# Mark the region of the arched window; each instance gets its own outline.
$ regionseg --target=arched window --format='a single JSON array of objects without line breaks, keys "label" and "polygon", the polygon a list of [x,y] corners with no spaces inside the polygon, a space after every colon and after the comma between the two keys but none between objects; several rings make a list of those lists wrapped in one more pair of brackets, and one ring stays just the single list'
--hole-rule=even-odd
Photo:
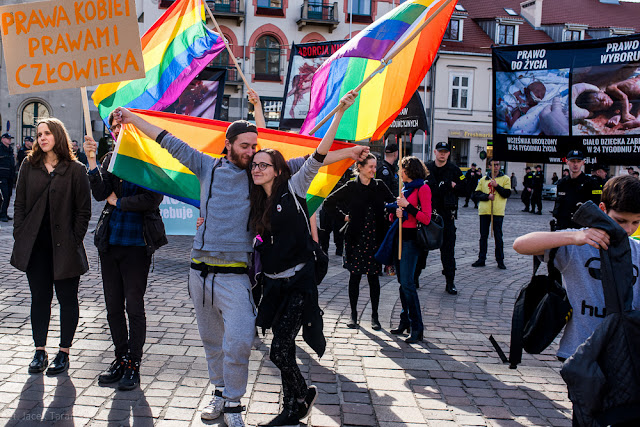
[{"label": "arched window", "polygon": [[32,136],[35,141],[36,133],[36,123],[41,118],[48,118],[51,114],[47,106],[42,103],[37,101],[34,101],[27,104],[23,109],[22,114],[21,135],[22,137],[19,143],[22,144],[22,142],[26,136]]},{"label": "arched window", "polygon": [[259,38],[256,43],[255,52],[255,73],[256,79],[271,80],[280,80],[280,45],[277,39],[272,36],[266,35]]}]

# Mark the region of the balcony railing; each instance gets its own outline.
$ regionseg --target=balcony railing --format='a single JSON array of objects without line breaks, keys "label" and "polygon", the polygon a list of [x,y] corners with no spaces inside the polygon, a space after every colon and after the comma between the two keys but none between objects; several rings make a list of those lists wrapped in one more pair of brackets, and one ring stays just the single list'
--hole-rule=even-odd
[{"label": "balcony railing", "polygon": [[245,13],[244,6],[244,0],[216,0],[214,1],[207,1],[207,5],[208,5],[212,12],[216,17],[227,18],[236,20],[238,25],[244,20]]},{"label": "balcony railing", "polygon": [[328,3],[320,1],[304,0],[301,10],[301,18],[297,22],[299,31],[306,25],[319,25],[329,27],[330,34],[337,27],[339,22],[338,17],[338,2]]}]

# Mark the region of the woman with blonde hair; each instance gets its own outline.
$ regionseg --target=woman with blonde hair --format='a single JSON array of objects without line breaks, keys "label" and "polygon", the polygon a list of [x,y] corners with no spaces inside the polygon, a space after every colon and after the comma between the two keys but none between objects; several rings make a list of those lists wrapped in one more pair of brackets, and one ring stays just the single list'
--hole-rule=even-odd
[{"label": "woman with blonde hair", "polygon": [[84,165],[77,161],[72,149],[71,140],[63,123],[56,118],[44,118],[37,123],[37,138],[32,150],[21,166],[17,184],[14,211],[14,243],[11,264],[18,269],[26,272],[32,297],[31,308],[31,320],[33,337],[36,349],[34,358],[29,367],[29,373],[41,373],[47,368],[48,358],[45,350],[54,288],[60,307],[60,337],[59,352],[47,371],[47,375],[56,375],[69,369],[69,353],[79,318],[78,289],[80,276],[88,270],[88,263],[83,242],[91,215],[90,186]]}]

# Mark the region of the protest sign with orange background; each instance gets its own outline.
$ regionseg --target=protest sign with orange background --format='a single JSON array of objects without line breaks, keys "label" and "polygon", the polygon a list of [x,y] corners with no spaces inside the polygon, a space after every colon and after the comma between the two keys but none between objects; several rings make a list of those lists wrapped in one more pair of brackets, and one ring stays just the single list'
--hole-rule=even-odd
[{"label": "protest sign with orange background", "polygon": [[135,4],[135,0],[53,0],[0,7],[0,26],[10,94],[17,94],[89,86],[96,84],[136,79],[145,76]]}]

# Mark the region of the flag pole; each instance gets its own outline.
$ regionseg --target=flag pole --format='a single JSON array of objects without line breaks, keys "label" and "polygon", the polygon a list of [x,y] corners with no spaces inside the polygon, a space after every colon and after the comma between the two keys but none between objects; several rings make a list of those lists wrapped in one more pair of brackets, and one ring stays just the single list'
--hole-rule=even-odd
[{"label": "flag pole", "polygon": [[[402,255],[402,223],[403,219],[401,215],[401,217],[397,219],[399,220],[399,235],[398,256],[399,261]],[[400,141],[399,156],[399,166],[401,166],[403,155],[403,141],[401,137]],[[399,195],[402,195],[402,174],[401,172],[398,181]]]},{"label": "flag pole", "polygon": [[[93,137],[89,108],[87,90],[84,85],[81,89],[81,93],[83,109],[86,135]],[[88,156],[93,159],[95,156],[95,151],[88,151]]]},{"label": "flag pole", "polygon": [[203,3],[218,33],[222,39],[229,54],[241,78],[248,89],[252,89],[251,88],[235,57],[235,54],[231,50],[213,14],[208,5],[206,0],[203,0]]},{"label": "flag pole", "polygon": [[[494,209],[493,211],[494,201],[492,200],[490,201],[491,211],[491,220],[490,227],[491,237],[495,236],[494,235],[493,229],[494,223]],[[493,159],[490,163],[492,180],[495,180],[495,175],[493,166],[491,164],[493,161]],[[495,197],[495,189],[496,188],[492,187],[491,188],[490,194],[494,194],[494,199]]]},{"label": "flag pole", "polygon": [[[446,6],[454,0],[446,0],[426,21],[414,32],[412,36],[399,45],[399,47],[393,51],[389,57],[381,60],[381,64],[362,82],[354,89],[357,93],[370,81],[390,63],[392,59],[410,43],[428,25]],[[332,117],[337,113],[340,108],[340,103],[310,131],[308,135],[312,136]]]}]

